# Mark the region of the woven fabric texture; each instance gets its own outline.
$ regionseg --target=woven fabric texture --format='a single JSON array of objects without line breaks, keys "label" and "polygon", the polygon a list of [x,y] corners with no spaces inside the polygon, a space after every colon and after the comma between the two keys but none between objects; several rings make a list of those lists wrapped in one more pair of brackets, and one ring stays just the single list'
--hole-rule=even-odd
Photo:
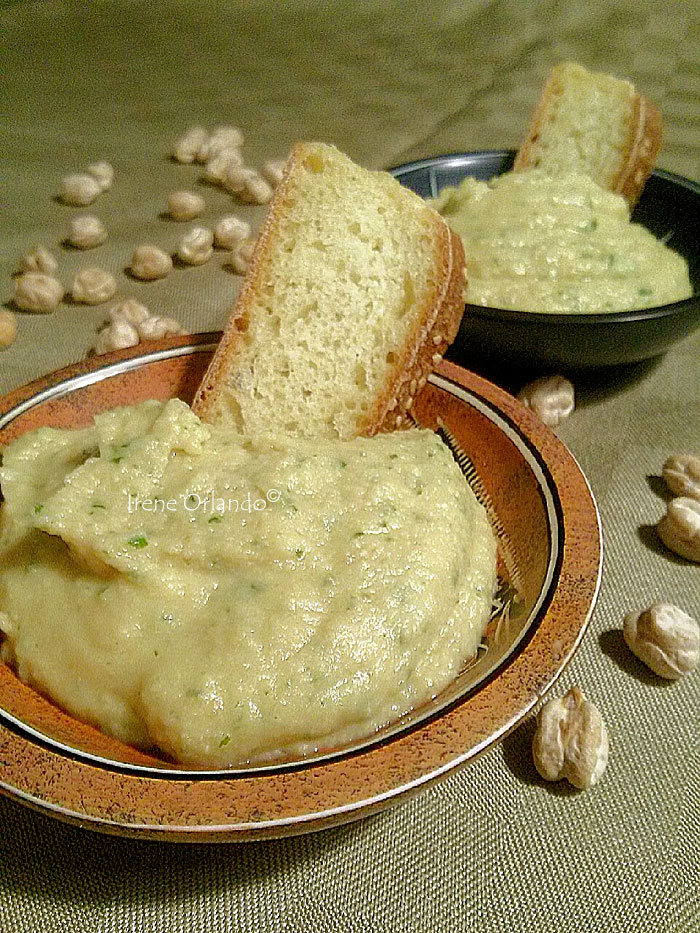
[{"label": "woven fabric texture", "polygon": [[[108,837],[65,825],[0,796],[0,933],[166,933],[283,933],[359,933],[537,931],[544,933],[686,933],[697,928],[700,906],[696,881],[700,827],[700,760],[698,752],[698,674],[664,686],[627,652],[619,633],[624,612],[664,597],[700,619],[700,569],[671,557],[657,544],[652,529],[664,509],[659,470],[669,453],[700,450],[700,330],[659,359],[631,370],[575,378],[578,409],[557,431],[586,472],[599,506],[605,534],[605,565],[601,593],[588,633],[555,692],[579,683],[601,708],[611,734],[611,764],[599,788],[582,794],[540,781],[531,763],[532,718],[469,767],[399,807],[346,827],[274,842],[236,846],[178,846]],[[94,263],[116,273],[121,293],[144,300],[153,313],[177,316],[190,331],[219,329],[240,283],[223,265],[223,256],[148,285],[125,276],[131,250],[146,239],[172,250],[186,227],[162,217],[170,191],[195,186],[197,171],[166,159],[173,141],[190,124],[236,123],[244,129],[249,163],[282,157],[296,138],[323,138],[372,168],[445,152],[517,145],[549,67],[564,57],[629,78],[661,107],[667,126],[660,167],[700,178],[700,9],[696,1],[628,0],[573,4],[557,0],[444,0],[411,4],[388,0],[351,4],[336,0],[162,1],[0,2],[2,212],[0,300],[9,301],[16,259],[39,242],[55,251],[66,286],[77,269]],[[52,315],[20,314],[17,342],[0,354],[0,394],[86,355],[106,310],[68,304]],[[106,244],[88,255],[60,246],[72,211],[54,200],[61,177],[103,157],[116,166],[116,185],[86,212],[99,214],[111,233]],[[234,210],[258,224],[263,208],[237,209],[222,190],[201,187],[207,202],[204,224]]]}]

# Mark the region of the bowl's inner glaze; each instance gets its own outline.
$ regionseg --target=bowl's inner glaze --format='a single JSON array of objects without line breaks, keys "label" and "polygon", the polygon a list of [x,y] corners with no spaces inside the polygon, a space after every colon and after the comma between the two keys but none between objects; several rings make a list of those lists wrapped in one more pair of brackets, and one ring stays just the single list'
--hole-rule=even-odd
[{"label": "bowl's inner glaze", "polygon": [[[423,723],[490,681],[519,645],[524,644],[537,626],[538,614],[556,585],[560,543],[557,493],[538,457],[519,430],[485,400],[442,377],[434,376],[414,403],[414,417],[420,424],[435,429],[444,424],[462,451],[471,459],[492,503],[517,570],[520,597],[495,611],[479,654],[444,691],[427,704],[368,738],[343,748],[320,748],[317,754],[303,760],[305,764],[357,750]],[[143,358],[115,363],[47,389],[0,417],[0,445],[25,432],[44,425],[73,428],[89,424],[94,414],[120,404],[132,404],[145,399],[179,397],[189,403],[211,357],[214,344],[205,342],[188,352],[166,351]],[[95,757],[118,767],[184,776],[190,770],[124,744],[69,716],[40,694],[20,682],[7,665],[0,665],[0,721],[40,742],[81,758]],[[295,763],[288,761],[264,766],[266,770]]]}]

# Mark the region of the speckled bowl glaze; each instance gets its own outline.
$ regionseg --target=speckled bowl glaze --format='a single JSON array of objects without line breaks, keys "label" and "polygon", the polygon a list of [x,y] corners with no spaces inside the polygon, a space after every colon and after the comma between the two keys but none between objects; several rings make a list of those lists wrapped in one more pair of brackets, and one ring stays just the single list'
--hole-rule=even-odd
[{"label": "speckled bowl glaze", "polygon": [[[413,413],[420,425],[445,428],[473,463],[493,507],[510,559],[506,562],[519,586],[519,599],[493,616],[482,650],[449,687],[429,703],[370,737],[345,748],[321,748],[309,758],[238,770],[210,771],[187,769],[125,745],[76,720],[20,681],[9,667],[0,664],[0,791],[49,814],[103,832],[178,841],[243,841],[301,833],[357,819],[404,799],[466,764],[505,735],[531,710],[568,663],[583,635],[600,585],[601,535],[596,506],[587,483],[576,462],[554,435],[515,399],[482,378],[444,361],[416,400]],[[219,334],[170,338],[150,345],[83,361],[17,390],[0,400],[0,445],[43,425],[70,428],[88,425],[96,412],[150,398],[190,400],[207,366]]]}]

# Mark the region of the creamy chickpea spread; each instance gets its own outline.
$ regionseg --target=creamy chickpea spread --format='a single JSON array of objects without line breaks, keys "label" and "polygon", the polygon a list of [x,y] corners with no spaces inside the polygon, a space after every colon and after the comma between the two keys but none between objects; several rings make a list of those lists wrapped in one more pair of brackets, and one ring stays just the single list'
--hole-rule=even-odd
[{"label": "creamy chickpea spread", "polygon": [[464,241],[468,280],[466,299],[470,304],[521,311],[576,314],[612,312],[658,306],[691,297],[692,290],[686,261],[642,226],[631,222],[627,204],[621,196],[605,190],[586,176],[576,174],[548,175],[539,169],[504,174],[487,183],[467,177],[457,187],[444,188],[432,203]]},{"label": "creamy chickpea spread", "polygon": [[446,447],[434,433],[420,429],[345,442],[274,438],[254,441],[202,423],[183,402],[151,401],[99,415],[91,427],[72,431],[42,427],[5,447],[0,475],[4,501],[0,510],[0,626],[4,632],[3,657],[30,683],[73,714],[132,744],[159,748],[176,761],[196,766],[223,767],[311,751],[368,734],[439,692],[476,651],[490,613],[495,582],[495,541],[486,517]]}]

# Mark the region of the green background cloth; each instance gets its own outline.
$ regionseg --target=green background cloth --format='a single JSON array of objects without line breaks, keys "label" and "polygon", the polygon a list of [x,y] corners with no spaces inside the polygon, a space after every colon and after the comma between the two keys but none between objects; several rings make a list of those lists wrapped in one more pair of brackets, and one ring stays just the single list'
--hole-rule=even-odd
[{"label": "green background cloth", "polygon": [[[627,652],[619,634],[623,614],[663,597],[700,619],[700,567],[674,558],[659,546],[652,528],[665,509],[659,471],[668,454],[700,449],[700,330],[659,359],[631,370],[577,377],[578,409],[558,430],[589,478],[600,508],[607,547],[602,588],[587,637],[554,692],[579,684],[600,707],[611,734],[611,762],[600,786],[582,794],[540,781],[530,761],[532,719],[470,766],[406,804],[347,827],[280,841],[233,846],[179,846],[105,837],[62,824],[0,797],[0,932],[11,933],[82,931],[371,931],[377,933],[459,931],[691,931],[698,922],[698,833],[699,829],[698,672],[675,684],[662,684]],[[120,294],[137,296],[155,313],[174,315],[193,331],[221,328],[240,281],[223,267],[223,256],[150,285],[132,281],[123,273],[132,249],[145,239],[173,249],[185,227],[161,217],[170,190],[196,186],[208,200],[205,224],[232,210],[259,222],[262,208],[237,208],[222,190],[197,185],[198,170],[166,159],[174,139],[192,123],[241,125],[246,134],[245,155],[251,165],[284,156],[293,140],[310,137],[332,142],[368,167],[383,167],[443,152],[518,145],[549,67],[565,57],[629,78],[661,107],[667,125],[660,167],[700,178],[700,7],[694,2],[521,2],[514,0],[443,2],[131,2],[0,2],[2,117],[0,144],[2,167],[1,301],[10,301],[12,273],[21,254],[40,242],[55,251],[67,287],[76,268],[98,264],[118,274]],[[0,354],[0,393],[86,355],[106,310],[64,303],[53,315],[20,314],[18,341]],[[60,247],[71,210],[53,200],[62,176],[103,157],[114,163],[117,181],[90,209],[109,226],[110,240],[86,254]]]}]

